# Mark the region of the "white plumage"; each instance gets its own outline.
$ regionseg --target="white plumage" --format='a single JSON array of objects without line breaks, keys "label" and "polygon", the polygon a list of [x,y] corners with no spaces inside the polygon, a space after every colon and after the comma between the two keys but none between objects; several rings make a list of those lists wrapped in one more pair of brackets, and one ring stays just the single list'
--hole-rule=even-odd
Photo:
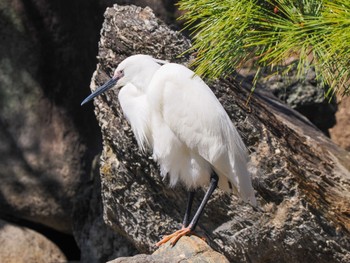
[{"label": "white plumage", "polygon": [[[155,59],[146,55],[134,55],[126,59],[119,64],[112,78],[87,97],[82,103],[83,104],[109,89],[115,86],[121,88],[118,97],[124,113],[130,124],[140,149],[144,152],[148,149],[152,150],[154,158],[159,165],[163,177],[168,176],[172,186],[181,181],[190,191],[182,229],[170,235],[164,237],[157,245],[161,245],[173,238],[173,245],[183,236],[191,233],[195,229],[199,219],[211,195],[217,186],[224,190],[233,192],[252,205],[256,207],[256,201],[248,168],[248,156],[246,147],[223,107],[208,86],[193,72],[184,66]],[[189,221],[195,188],[209,185],[208,189],[191,222]]]},{"label": "white plumage", "polygon": [[162,176],[169,176],[170,184],[175,185],[179,180],[190,189],[208,185],[210,176],[213,171],[219,176],[219,188],[230,192],[230,188],[244,200],[255,206],[256,201],[249,173],[247,169],[248,157],[246,148],[238,133],[221,104],[207,85],[193,72],[180,64],[170,63],[160,65],[158,60],[146,55],[134,55],[121,62],[115,72],[115,76],[122,74],[123,76],[118,81],[117,86],[122,87],[119,93],[119,100],[124,113],[129,122],[141,150],[148,148],[153,149],[153,157],[159,164]]}]

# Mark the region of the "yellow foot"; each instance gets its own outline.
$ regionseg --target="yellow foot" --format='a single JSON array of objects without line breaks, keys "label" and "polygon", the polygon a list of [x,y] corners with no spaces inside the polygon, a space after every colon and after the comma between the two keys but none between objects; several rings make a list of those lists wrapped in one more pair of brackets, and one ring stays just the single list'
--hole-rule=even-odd
[{"label": "yellow foot", "polygon": [[173,247],[182,236],[188,235],[193,233],[190,229],[189,227],[185,227],[187,228],[182,228],[182,229],[177,231],[172,234],[164,236],[162,240],[157,243],[156,246],[159,246],[166,243],[167,242],[171,239],[173,238],[175,239],[171,241],[171,244]]}]

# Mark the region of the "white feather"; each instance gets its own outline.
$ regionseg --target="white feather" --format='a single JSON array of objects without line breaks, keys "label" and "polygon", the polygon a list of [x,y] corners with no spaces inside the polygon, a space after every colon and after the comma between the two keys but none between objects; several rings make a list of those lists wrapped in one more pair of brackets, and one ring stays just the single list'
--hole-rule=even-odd
[{"label": "white feather", "polygon": [[150,117],[149,106],[146,95],[138,89],[132,84],[128,83],[121,89],[118,95],[118,99],[123,111],[126,118],[130,124],[139,147],[144,153],[152,144],[152,137],[150,129]]},{"label": "white feather", "polygon": [[117,84],[124,87],[120,90],[119,98],[123,111],[131,126],[141,151],[150,146],[153,151],[153,156],[160,166],[162,176],[169,174],[170,184],[175,185],[179,180],[190,189],[208,185],[213,170],[219,177],[219,187],[227,191],[231,189],[245,201],[255,206],[256,201],[249,173],[247,169],[248,161],[248,154],[245,146],[232,122],[220,103],[208,86],[190,70],[179,64],[170,63],[159,65],[160,61],[144,55],[137,55],[128,58],[121,63],[115,71],[122,71],[124,76]]},{"label": "white feather", "polygon": [[[189,187],[198,187],[208,184],[210,174],[213,170],[219,175],[219,187],[226,191],[230,189],[228,181],[233,185],[233,190],[245,201],[255,206],[256,202],[249,172],[247,171],[248,156],[246,148],[237,131],[220,103],[208,86],[197,76],[193,72],[181,65],[171,63],[162,66],[154,75],[147,91],[150,106],[151,104],[152,129],[154,153],[161,167],[166,167],[165,171],[170,173],[171,180],[176,181],[180,179]],[[170,129],[165,137],[164,129]],[[183,161],[179,155],[183,157]]]}]

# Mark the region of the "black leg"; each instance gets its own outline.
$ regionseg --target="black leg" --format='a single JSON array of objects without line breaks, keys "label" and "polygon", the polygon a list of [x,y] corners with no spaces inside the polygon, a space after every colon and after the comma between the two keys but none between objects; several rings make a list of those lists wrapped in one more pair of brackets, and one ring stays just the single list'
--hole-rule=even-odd
[{"label": "black leg", "polygon": [[194,189],[193,191],[192,189],[190,192],[189,190],[188,196],[188,200],[186,210],[183,221],[183,227],[187,227],[189,223],[191,211],[193,201],[195,193]]},{"label": "black leg", "polygon": [[210,185],[204,197],[191,222],[188,227],[189,227],[191,231],[195,231],[194,230],[196,227],[200,217],[203,212],[204,208],[208,201],[210,197],[216,188],[217,187],[219,178],[215,172],[213,172],[213,174],[211,176]]},{"label": "black leg", "polygon": [[185,215],[184,220],[184,228],[180,230],[179,230],[172,234],[164,237],[161,241],[156,244],[156,246],[159,246],[167,242],[173,238],[174,238],[171,243],[174,246],[179,239],[183,236],[191,233],[195,229],[197,224],[200,217],[203,212],[204,208],[213,192],[216,188],[218,184],[219,179],[216,173],[213,173],[211,176],[210,185],[203,199],[192,220],[189,225],[187,225],[188,223],[191,209],[194,195],[194,191],[189,192],[189,197]]}]

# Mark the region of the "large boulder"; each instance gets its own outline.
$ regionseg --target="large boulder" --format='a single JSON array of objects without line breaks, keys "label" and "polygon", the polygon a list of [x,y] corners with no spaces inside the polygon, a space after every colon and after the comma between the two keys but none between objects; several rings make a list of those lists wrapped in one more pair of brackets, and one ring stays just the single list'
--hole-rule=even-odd
[{"label": "large boulder", "polygon": [[93,70],[99,26],[94,24],[97,14],[93,15],[96,9],[89,6],[90,4],[80,0],[74,2],[80,9],[88,12],[74,12],[72,6],[60,1],[12,1],[6,0],[0,2],[0,32],[1,36],[0,55],[0,169],[0,213],[9,217],[20,218],[45,225],[65,233],[72,233],[72,220],[71,215],[76,195],[89,179],[88,174],[93,157],[100,149],[100,134],[91,114],[83,114],[79,102],[83,95],[85,87],[89,85],[89,77]]},{"label": "large boulder", "polygon": [[67,262],[67,259],[60,249],[52,242],[42,235],[30,229],[12,224],[2,220],[0,220],[0,259],[2,263],[44,263],[51,262],[60,263]]},{"label": "large boulder", "polygon": [[103,219],[103,213],[101,193],[101,183],[100,176],[98,172],[98,166],[99,164],[96,157],[93,166],[93,183],[84,189],[82,193],[76,197],[78,205],[75,207],[73,215],[73,231],[74,237],[80,249],[81,253],[80,261],[84,263],[104,263],[109,260],[119,257],[134,255],[138,252],[133,244],[122,235],[114,231],[106,225]]},{"label": "large boulder", "polygon": [[[348,262],[350,254],[350,220],[349,216],[350,200],[350,154],[339,148],[310,123],[306,118],[282,103],[268,92],[256,91],[246,105],[250,91],[237,84],[232,78],[211,83],[211,88],[222,103],[238,129],[250,151],[252,160],[260,170],[253,178],[260,209],[255,210],[233,197],[218,190],[209,202],[199,223],[199,229],[204,232],[211,247],[222,253],[232,262]],[[114,89],[95,99],[95,113],[103,134],[103,152],[101,158],[101,172],[103,212],[104,221],[118,233],[130,241],[140,253],[150,253],[156,249],[154,245],[162,235],[172,232],[180,226],[186,202],[186,194],[183,188],[169,189],[166,182],[162,181],[157,167],[150,157],[139,152],[130,128],[123,115],[117,100],[118,90]],[[189,41],[156,18],[151,9],[132,6],[115,6],[107,9],[101,35],[97,69],[93,76],[91,86],[92,90],[107,80],[112,74],[118,63],[128,56],[139,53],[149,54],[155,57],[186,64],[189,59],[181,55],[190,45]],[[199,203],[200,195],[195,201]]]}]

